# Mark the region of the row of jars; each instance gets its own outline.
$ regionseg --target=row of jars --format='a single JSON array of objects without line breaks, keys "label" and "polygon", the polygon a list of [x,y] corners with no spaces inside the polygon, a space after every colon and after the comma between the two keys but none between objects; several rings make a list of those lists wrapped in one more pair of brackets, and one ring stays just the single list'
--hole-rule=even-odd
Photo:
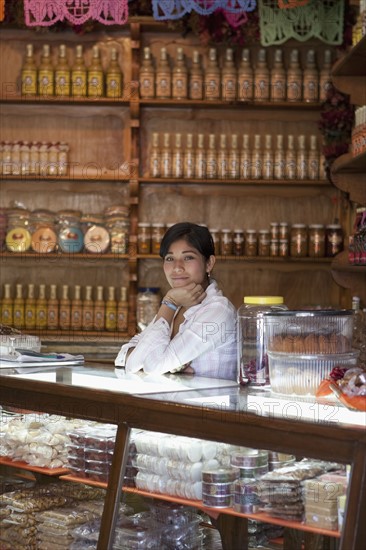
[{"label": "row of jars", "polygon": [[287,135],[286,143],[282,134],[276,136],[255,134],[251,142],[249,134],[243,134],[240,140],[237,134],[226,135],[222,134],[218,135],[211,133],[207,135],[199,133],[195,136],[190,133],[186,134],[183,141],[181,133],[170,134],[166,133],[161,134],[154,132],[152,136],[149,159],[149,176],[166,178],[229,179],[263,179],[316,180],[325,178],[323,157],[318,148],[317,135],[306,136],[301,134],[296,137],[292,134]]},{"label": "row of jars", "polygon": [[[272,63],[266,49],[260,47],[253,67],[250,49],[244,48],[241,53],[241,58],[236,62],[233,48],[226,48],[221,64],[216,48],[209,48],[203,67],[200,54],[197,50],[193,51],[191,60],[187,58],[182,47],[178,47],[171,58],[166,47],[162,47],[155,61],[149,47],[144,47],[140,70],[139,89],[141,98],[178,99],[244,101],[256,100],[261,101],[298,101],[313,102],[325,99],[327,90],[330,84],[331,50],[325,50],[322,60],[317,61],[315,51],[311,49],[307,50],[305,59],[301,65],[299,49],[292,49],[287,64],[284,58],[284,51],[278,47],[274,52]],[[320,72],[317,65],[322,65]]]},{"label": "row of jars", "polygon": [[49,175],[56,176],[67,175],[68,171],[69,155],[69,145],[65,142],[48,142],[44,141],[40,142],[34,141],[0,141],[0,174],[7,175]]},{"label": "row of jars", "polygon": [[355,122],[354,127],[352,133],[352,148],[351,146],[352,155],[355,156],[359,155],[366,151],[366,105],[355,108]]}]

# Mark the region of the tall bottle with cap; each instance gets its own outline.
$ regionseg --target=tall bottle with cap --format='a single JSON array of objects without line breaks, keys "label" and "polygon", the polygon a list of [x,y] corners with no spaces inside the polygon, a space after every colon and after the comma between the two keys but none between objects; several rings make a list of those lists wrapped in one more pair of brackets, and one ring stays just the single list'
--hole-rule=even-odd
[{"label": "tall bottle with cap", "polygon": [[261,135],[257,133],[254,137],[254,141],[252,154],[251,159],[251,179],[262,179],[262,162],[261,139]]},{"label": "tall bottle with cap", "polygon": [[121,69],[118,60],[118,52],[116,48],[111,48],[111,54],[105,77],[106,97],[111,98],[120,98],[122,95],[123,77]]},{"label": "tall bottle with cap", "polygon": [[234,179],[239,178],[240,172],[240,156],[238,146],[238,134],[232,134],[231,137],[230,148],[228,154],[228,177]]},{"label": "tall bottle with cap", "polygon": [[155,73],[151,51],[149,47],[144,47],[143,52],[143,56],[140,69],[139,78],[139,93],[141,98],[145,99],[149,99],[155,97]]},{"label": "tall bottle with cap", "polygon": [[272,141],[272,137],[270,134],[266,134],[265,137],[264,151],[263,152],[262,175],[263,179],[269,180],[273,179],[274,172],[273,167],[273,158]]},{"label": "tall bottle with cap", "polygon": [[94,306],[92,296],[92,291],[93,289],[91,285],[87,285],[85,288],[85,292],[84,299],[82,302],[82,330],[93,330],[93,324]]},{"label": "tall bottle with cap", "polygon": [[20,329],[24,328],[25,321],[24,320],[24,307],[25,305],[23,295],[23,284],[16,284],[16,293],[13,304],[13,328]]},{"label": "tall bottle with cap", "polygon": [[195,153],[195,178],[202,179],[206,177],[206,167],[207,163],[206,152],[204,146],[204,134],[200,133],[197,136],[197,145]]},{"label": "tall bottle with cap", "polygon": [[195,153],[193,147],[193,134],[189,132],[186,136],[186,145],[184,149],[183,158],[183,178],[195,178]]},{"label": "tall bottle with cap", "polygon": [[192,63],[189,75],[189,98],[195,100],[201,100],[203,97],[203,82],[204,78],[200,60],[200,55],[198,50],[194,50],[192,56]]},{"label": "tall bottle with cap", "polygon": [[236,99],[237,85],[237,71],[234,62],[233,48],[226,48],[224,61],[221,73],[221,96],[223,100],[228,101],[232,101]]},{"label": "tall bottle with cap", "polygon": [[71,301],[71,330],[81,330],[82,326],[82,306],[81,293],[81,289],[80,285],[74,285],[74,295]]},{"label": "tall bottle with cap", "polygon": [[71,303],[69,297],[69,285],[62,285],[62,296],[59,303],[59,325],[61,330],[70,330],[71,322]]},{"label": "tall bottle with cap", "polygon": [[99,46],[95,44],[92,49],[92,56],[91,63],[88,69],[87,75],[88,91],[88,97],[102,97],[104,94],[104,75],[103,68],[101,63]]},{"label": "tall bottle with cap", "polygon": [[25,328],[29,330],[33,330],[36,326],[36,303],[34,289],[35,289],[35,285],[31,283],[28,284],[27,296],[25,300],[25,311],[24,315],[25,319]]},{"label": "tall bottle with cap", "polygon": [[317,135],[310,135],[310,146],[308,154],[308,160],[307,164],[308,168],[308,179],[313,180],[319,180],[319,153],[317,145]]},{"label": "tall bottle with cap", "polygon": [[36,328],[40,330],[45,330],[47,327],[47,311],[46,288],[46,284],[40,284],[38,290],[38,296],[36,300]]},{"label": "tall bottle with cap", "polygon": [[172,152],[172,176],[175,178],[183,178],[183,156],[182,141],[182,137],[180,133],[176,133],[174,137],[174,146]]},{"label": "tall bottle with cap", "polygon": [[260,101],[268,101],[270,97],[270,73],[267,64],[267,57],[265,49],[262,48],[258,50],[257,63],[254,72],[254,96],[255,100]]},{"label": "tall bottle with cap", "polygon": [[331,50],[327,49],[324,52],[323,66],[320,71],[319,78],[319,97],[320,101],[325,101],[330,88],[332,84],[331,74],[332,58],[332,54]]},{"label": "tall bottle with cap", "polygon": [[227,139],[226,134],[220,134],[219,147],[217,153],[217,175],[219,179],[225,179],[229,176],[228,157],[229,155],[227,145]]},{"label": "tall bottle with cap", "polygon": [[33,44],[26,44],[26,53],[25,57],[21,71],[21,94],[25,96],[30,95],[37,95],[37,69],[34,56],[34,51]]},{"label": "tall bottle with cap", "polygon": [[58,55],[55,70],[55,95],[61,97],[70,95],[71,87],[71,74],[67,59],[67,53],[65,44],[61,44],[58,49]]},{"label": "tall bottle with cap", "polygon": [[238,99],[241,101],[249,101],[253,100],[254,92],[254,80],[253,69],[251,65],[250,56],[250,51],[248,48],[244,48],[241,55],[241,59],[238,71]]},{"label": "tall bottle with cap", "polygon": [[220,99],[220,91],[221,79],[220,70],[218,65],[217,54],[216,48],[210,48],[208,54],[207,65],[205,70],[204,83],[205,94],[204,95],[205,99],[210,100],[216,100]]},{"label": "tall bottle with cap", "polygon": [[287,147],[285,153],[285,175],[286,179],[292,180],[296,179],[296,175],[297,161],[296,155],[294,135],[290,134],[287,137]]},{"label": "tall bottle with cap", "polygon": [[299,61],[299,52],[296,48],[290,51],[290,57],[289,66],[287,72],[287,100],[291,102],[297,102],[302,100],[302,72]]},{"label": "tall bottle with cap", "polygon": [[170,143],[170,133],[163,133],[163,144],[161,152],[161,177],[168,178],[172,176],[172,153]]},{"label": "tall bottle with cap", "polygon": [[315,51],[311,49],[307,51],[305,66],[303,73],[303,100],[306,102],[314,102],[318,101],[319,76],[315,61]]},{"label": "tall bottle with cap", "polygon": [[206,177],[210,179],[217,178],[217,161],[216,142],[216,138],[215,134],[209,134],[208,146],[206,154]]},{"label": "tall bottle with cap", "polygon": [[168,57],[167,49],[163,46],[160,51],[160,55],[156,72],[156,97],[162,99],[167,99],[171,98],[171,94],[172,80],[171,70]]},{"label": "tall bottle with cap", "polygon": [[117,330],[120,332],[127,332],[128,326],[128,310],[127,291],[127,287],[120,287],[120,298],[117,304]]},{"label": "tall bottle with cap", "polygon": [[173,99],[186,99],[188,95],[188,74],[187,67],[185,61],[184,52],[182,47],[177,47],[176,59],[173,67],[172,76],[172,95]]},{"label": "tall bottle with cap", "polygon": [[242,139],[242,148],[240,154],[240,178],[245,180],[250,179],[251,175],[251,152],[249,146],[249,134],[243,134]]},{"label": "tall bottle with cap", "polygon": [[308,157],[306,149],[306,142],[305,135],[302,134],[298,136],[298,146],[296,155],[296,159],[297,179],[302,180],[307,179],[307,175]]},{"label": "tall bottle with cap", "polygon": [[284,101],[286,98],[286,72],[283,63],[283,54],[282,49],[276,49],[274,55],[273,66],[270,73],[271,89],[271,100],[276,102],[279,101]]},{"label": "tall bottle with cap", "polygon": [[101,331],[105,328],[105,310],[104,291],[103,286],[98,285],[97,288],[97,294],[96,299],[94,302],[94,307],[93,324],[94,330]]},{"label": "tall bottle with cap", "polygon": [[10,326],[13,324],[13,300],[11,294],[11,285],[7,283],[4,286],[4,293],[3,297],[1,301],[1,322],[3,325]]},{"label": "tall bottle with cap", "polygon": [[76,46],[75,57],[74,62],[71,69],[71,95],[74,97],[85,97],[87,94],[87,71],[84,60],[83,53],[83,46],[79,44]]},{"label": "tall bottle with cap", "polygon": [[47,330],[54,330],[58,328],[59,324],[59,301],[57,295],[57,285],[51,283],[50,288],[50,292],[49,297],[47,303]]},{"label": "tall bottle with cap", "polygon": [[51,59],[50,52],[50,46],[47,44],[43,44],[42,51],[40,63],[38,71],[38,94],[43,97],[49,97],[54,95],[54,71]]},{"label": "tall bottle with cap", "polygon": [[279,133],[276,137],[276,147],[274,153],[274,179],[281,180],[285,178],[285,166],[286,168],[285,153],[283,143],[283,135]]},{"label": "tall bottle with cap", "polygon": [[108,297],[106,302],[105,313],[105,327],[107,331],[115,331],[117,327],[117,303],[115,299],[115,287],[109,285],[108,290]]},{"label": "tall bottle with cap", "polygon": [[150,177],[158,178],[161,174],[160,166],[161,162],[161,154],[159,144],[159,133],[153,131],[152,135],[151,146],[149,158],[149,173]]}]

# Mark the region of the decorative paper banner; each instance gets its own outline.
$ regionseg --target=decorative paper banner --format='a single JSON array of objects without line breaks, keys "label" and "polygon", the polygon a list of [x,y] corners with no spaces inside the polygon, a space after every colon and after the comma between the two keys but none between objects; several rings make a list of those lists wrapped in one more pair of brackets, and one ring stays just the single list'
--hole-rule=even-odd
[{"label": "decorative paper banner", "polygon": [[310,1],[308,0],[278,0],[278,5],[280,9],[293,8],[300,7],[305,5]]},{"label": "decorative paper banner", "polygon": [[268,46],[276,44],[280,44],[291,38],[302,42],[314,37],[319,39],[328,44],[342,44],[343,36],[344,0],[309,0],[308,4],[290,9],[279,9],[277,0],[258,0],[259,12],[259,20],[261,40],[262,46]]},{"label": "decorative paper banner", "polygon": [[235,14],[241,14],[248,11],[253,11],[256,7],[256,0],[152,0],[153,13],[154,18],[158,20],[171,20],[178,19],[189,13],[193,10],[202,15],[208,15],[219,9],[223,9],[226,13]]},{"label": "decorative paper banner", "polygon": [[103,24],[108,25],[116,24],[121,25],[126,23],[128,18],[128,0],[24,0],[24,11],[25,21],[27,26],[50,26],[59,21],[67,20],[76,25],[81,25],[90,19],[96,20]]}]

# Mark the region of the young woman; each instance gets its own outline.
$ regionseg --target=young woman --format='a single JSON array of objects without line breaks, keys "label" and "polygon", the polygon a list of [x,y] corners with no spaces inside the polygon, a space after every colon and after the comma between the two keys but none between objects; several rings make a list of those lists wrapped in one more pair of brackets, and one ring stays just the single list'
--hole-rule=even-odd
[{"label": "young woman", "polygon": [[161,242],[160,255],[163,260],[164,273],[171,288],[167,292],[154,319],[143,332],[133,337],[128,344],[123,345],[115,361],[116,366],[125,367],[127,372],[136,372],[141,369],[148,373],[185,372],[207,377],[236,379],[236,311],[233,305],[218,288],[217,284],[210,276],[215,263],[215,252],[212,236],[206,227],[187,222],[176,224],[168,229]]}]

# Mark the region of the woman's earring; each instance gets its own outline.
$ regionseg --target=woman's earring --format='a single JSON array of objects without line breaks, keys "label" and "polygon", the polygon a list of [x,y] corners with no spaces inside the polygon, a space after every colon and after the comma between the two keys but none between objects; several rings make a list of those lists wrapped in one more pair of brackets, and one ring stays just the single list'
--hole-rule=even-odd
[{"label": "woman's earring", "polygon": [[210,271],[207,271],[207,277],[209,281],[210,279]]}]

